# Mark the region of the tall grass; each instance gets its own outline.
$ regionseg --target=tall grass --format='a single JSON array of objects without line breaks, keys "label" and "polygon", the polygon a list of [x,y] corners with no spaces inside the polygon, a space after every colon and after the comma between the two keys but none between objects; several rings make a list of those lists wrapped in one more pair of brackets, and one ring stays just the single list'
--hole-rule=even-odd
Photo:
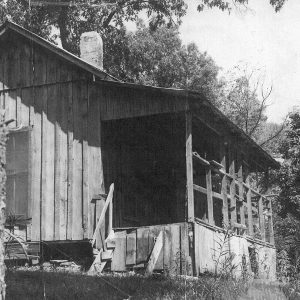
[{"label": "tall grass", "polygon": [[243,287],[240,282],[229,279],[220,279],[210,275],[204,275],[198,278],[173,277],[158,275],[149,277],[145,277],[136,275],[107,275],[99,277],[91,277],[83,275],[77,275],[65,273],[36,271],[15,271],[9,270],[6,278],[7,286],[7,299],[86,299],[90,300],[97,299],[126,299],[130,295],[132,299],[233,299],[237,299],[238,295],[243,291]]}]

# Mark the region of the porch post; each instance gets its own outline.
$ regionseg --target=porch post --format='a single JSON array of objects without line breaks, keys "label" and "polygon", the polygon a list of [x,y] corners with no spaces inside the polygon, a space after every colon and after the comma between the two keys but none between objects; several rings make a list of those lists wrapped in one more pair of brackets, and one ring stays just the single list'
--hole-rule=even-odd
[{"label": "porch post", "polygon": [[230,201],[231,221],[231,225],[234,226],[237,221],[237,217],[236,200],[235,196],[236,194],[236,188],[235,181],[236,177],[235,170],[235,165],[234,150],[232,146],[229,149],[229,155],[230,161],[229,172],[231,176],[230,193]]},{"label": "porch post", "polygon": [[186,113],[186,164],[187,194],[187,215],[188,221],[193,222],[194,220],[194,200],[193,179],[193,163],[192,142],[192,114],[189,110]]},{"label": "porch post", "polygon": [[248,233],[252,238],[254,234],[253,225],[252,207],[252,194],[250,186],[250,179],[249,170],[247,167],[246,172],[246,183],[248,187],[247,196],[247,203],[248,221]]},{"label": "porch post", "polygon": [[241,224],[244,225],[245,225],[245,220],[244,203],[244,195],[243,178],[243,165],[242,156],[239,152],[238,157],[238,180],[239,192],[240,202],[241,200],[240,209],[240,216]]},{"label": "porch post", "polygon": [[263,199],[264,201],[263,196],[260,196],[259,199],[258,208],[259,206],[259,221],[261,236],[262,240],[265,241],[265,226],[264,213],[263,208],[264,210]]},{"label": "porch post", "polygon": [[[221,191],[223,198],[223,220],[224,226],[226,229],[229,225],[228,214],[228,207],[227,192],[227,188],[228,180],[226,175],[223,175],[222,180],[222,187]],[[220,149],[221,163],[223,166],[224,172],[226,172],[226,154],[224,141],[222,138],[220,144]]]}]

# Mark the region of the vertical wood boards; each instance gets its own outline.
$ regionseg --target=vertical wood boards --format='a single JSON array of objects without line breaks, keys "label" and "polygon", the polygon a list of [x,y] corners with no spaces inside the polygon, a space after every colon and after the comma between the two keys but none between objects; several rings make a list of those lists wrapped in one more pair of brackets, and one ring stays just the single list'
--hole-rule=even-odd
[{"label": "vertical wood boards", "polygon": [[187,223],[183,223],[180,227],[180,239],[181,259],[181,274],[184,275],[193,275],[192,273],[191,256],[190,258],[189,247],[188,227]]},{"label": "vertical wood boards", "polygon": [[32,227],[31,238],[34,242],[40,240],[41,236],[41,168],[42,152],[41,148],[42,144],[42,120],[43,104],[44,90],[41,88],[36,88],[33,90],[34,96],[33,113],[31,114],[31,118],[30,123],[34,126],[33,131],[32,142],[32,152],[33,150],[32,158],[34,162],[32,166],[32,183],[31,187],[32,193]]},{"label": "vertical wood boards", "polygon": [[54,240],[54,196],[55,192],[54,179],[54,167],[55,133],[55,127],[56,99],[56,86],[43,87],[44,93],[43,101],[42,124],[42,240]]},{"label": "vertical wood boards", "polygon": [[[223,220],[224,226],[226,229],[229,225],[228,214],[228,206],[227,191],[227,187],[228,181],[227,176],[222,175],[222,184],[221,191],[223,199]],[[221,139],[220,146],[221,163],[223,167],[223,168],[226,172],[226,153],[224,144],[224,140]]]},{"label": "vertical wood boards", "polygon": [[213,208],[213,204],[212,189],[212,185],[211,170],[210,168],[206,168],[206,178],[207,192],[207,196],[208,214],[208,220],[209,224],[214,225]]},{"label": "vertical wood boards", "polygon": [[20,75],[21,73],[20,80],[20,85],[23,87],[27,87],[32,86],[33,78],[33,66],[32,47],[26,43],[22,43],[22,49],[20,55]]},{"label": "vertical wood boards", "polygon": [[136,230],[134,230],[134,231],[127,234],[126,243],[126,265],[135,265],[136,263]]},{"label": "vertical wood boards", "polygon": [[194,275],[198,276],[199,275],[201,271],[200,264],[200,249],[202,245],[201,246],[200,233],[200,227],[195,222],[194,227],[194,252],[195,270],[196,274]]},{"label": "vertical wood boards", "polygon": [[[250,187],[247,192],[247,204],[248,222],[248,234],[252,237],[254,234],[253,223],[252,206],[252,193]],[[250,170],[246,169],[246,183],[249,187],[250,186],[250,182],[249,171]]]},{"label": "vertical wood boards", "polygon": [[251,237],[252,236],[254,235],[253,222],[252,207],[252,203],[251,198],[252,200],[252,195],[251,189],[248,189],[247,194],[247,204],[248,220],[248,233]]},{"label": "vertical wood boards", "polygon": [[233,225],[236,223],[237,219],[237,215],[236,200],[235,196],[236,192],[235,179],[235,161],[234,156],[233,149],[234,148],[230,147],[229,152],[229,164],[230,162],[229,170],[230,174],[232,177],[230,185],[230,207],[231,221],[231,225],[235,226]]},{"label": "vertical wood boards", "polygon": [[187,211],[188,221],[194,221],[194,200],[193,179],[193,169],[192,138],[192,113],[187,111],[186,116],[186,163],[187,191]]},{"label": "vertical wood boards", "polygon": [[55,205],[55,240],[66,240],[67,230],[67,196],[68,180],[68,164],[67,160],[68,154],[67,125],[68,115],[68,103],[69,91],[70,89],[69,84],[62,84],[58,86],[59,90],[59,95],[56,107],[55,134]]},{"label": "vertical wood boards", "polygon": [[[162,232],[163,234],[163,239],[164,241],[164,226],[152,226],[150,227],[149,236],[149,249],[148,251],[149,255],[152,251],[156,240],[160,232]],[[164,268],[164,247],[163,249],[159,255],[159,256],[156,262],[155,267],[156,270],[163,270]]]},{"label": "vertical wood boards", "polygon": [[111,266],[111,270],[114,271],[126,271],[126,267],[125,263],[126,259],[126,231],[115,232],[115,249],[113,255]]},{"label": "vertical wood boards", "polygon": [[161,231],[158,236],[150,256],[145,273],[145,275],[149,275],[152,274],[160,254],[162,252],[163,246],[163,231]]},{"label": "vertical wood boards", "polygon": [[14,128],[16,127],[17,111],[17,90],[10,90],[5,92],[4,100],[5,102],[5,118],[6,120],[10,120],[13,119],[14,121],[9,124],[8,127],[10,128]]},{"label": "vertical wood boards", "polygon": [[195,259],[196,271],[197,275],[206,271],[213,272],[215,271],[215,267],[214,258],[215,254],[214,250],[215,246],[215,232],[212,230],[200,225],[195,222]]},{"label": "vertical wood boards", "polygon": [[164,248],[163,252],[164,256],[164,266],[168,271],[171,274],[180,274],[181,257],[180,248],[180,226],[175,224],[173,224],[169,226],[164,226]]},{"label": "vertical wood boards", "polygon": [[269,220],[269,226],[270,238],[270,242],[273,246],[274,244],[274,237],[273,220],[272,203],[270,197],[269,200],[269,215],[270,213]]},{"label": "vertical wood boards", "polygon": [[259,198],[258,209],[259,207],[259,223],[261,235],[263,241],[265,241],[266,238],[265,233],[265,229],[264,212],[263,202],[263,198],[261,195]]},{"label": "vertical wood boards", "polygon": [[81,112],[80,117],[82,121],[82,171],[83,169],[82,176],[82,217],[83,237],[84,239],[89,237],[89,212],[91,201],[91,197],[92,197],[89,193],[89,158],[88,135],[88,84],[84,82],[81,83],[82,86],[80,100],[80,106]]},{"label": "vertical wood boards", "polygon": [[73,212],[73,190],[74,178],[73,159],[74,161],[73,154],[73,95],[72,97],[73,93],[72,83],[68,84],[68,95],[67,93],[68,101],[68,118],[67,145],[68,143],[67,158],[68,172],[67,176],[68,176],[67,199],[68,199],[67,204],[67,239],[71,240],[72,238]]},{"label": "vertical wood boards", "polygon": [[238,157],[238,178],[239,196],[241,200],[242,198],[242,202],[240,205],[240,216],[241,224],[244,225],[245,225],[245,220],[244,203],[244,196],[243,179],[243,168],[241,155],[239,152]]},{"label": "vertical wood boards", "polygon": [[80,104],[81,93],[83,86],[80,84],[73,83],[73,127],[74,131],[73,140],[73,180],[72,215],[72,240],[80,240],[83,238],[82,217],[83,213],[82,200],[82,176],[83,178],[82,165],[83,167],[82,160],[83,157],[82,152],[82,124]]},{"label": "vertical wood boards", "polygon": [[137,231],[137,255],[136,262],[137,264],[142,263],[147,261],[149,250],[149,228],[138,228]]},{"label": "vertical wood boards", "polygon": [[[103,170],[101,151],[101,132],[100,109],[100,100],[101,94],[98,89],[93,85],[88,86],[88,137],[88,143],[89,155],[88,153],[89,161],[89,194],[91,197],[98,194],[105,193],[104,187]],[[92,237],[94,228],[96,225],[95,220],[100,217],[101,211],[99,205],[96,203],[91,203],[92,198],[88,200],[89,206],[89,225],[88,234],[90,238]]]}]

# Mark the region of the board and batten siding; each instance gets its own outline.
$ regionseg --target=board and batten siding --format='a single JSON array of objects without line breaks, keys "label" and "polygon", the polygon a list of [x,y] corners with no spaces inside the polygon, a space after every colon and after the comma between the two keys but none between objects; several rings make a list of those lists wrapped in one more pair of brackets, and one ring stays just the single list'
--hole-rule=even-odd
[{"label": "board and batten siding", "polygon": [[69,64],[65,63],[41,48],[20,38],[17,42],[10,42],[0,50],[0,107],[5,110],[5,120],[14,119],[8,126],[13,129],[20,127],[32,127],[31,156],[32,163],[30,170],[31,181],[29,203],[30,210],[29,215],[32,219],[31,241],[44,240],[49,241],[56,240],[81,240],[92,236],[94,221],[101,214],[94,206],[102,203],[90,203],[93,195],[105,192],[104,188],[100,145],[101,139],[100,131],[101,127],[99,108],[99,91],[89,84],[87,79],[90,75]]},{"label": "board and batten siding", "polygon": [[92,237],[93,231],[104,204],[104,199],[91,202],[94,195],[106,193],[110,183],[105,187],[102,162],[101,141],[101,121],[182,111],[186,110],[186,100],[172,94],[163,96],[159,89],[145,88],[100,80],[88,72],[64,60],[50,51],[22,37],[8,36],[0,48],[0,108],[5,110],[5,118],[15,120],[9,124],[9,128],[26,127],[32,127],[31,144],[31,158],[32,163],[29,171],[31,180],[29,200],[28,205],[31,209],[32,227],[30,240],[34,241],[43,240],[47,241],[60,240],[80,240]]}]

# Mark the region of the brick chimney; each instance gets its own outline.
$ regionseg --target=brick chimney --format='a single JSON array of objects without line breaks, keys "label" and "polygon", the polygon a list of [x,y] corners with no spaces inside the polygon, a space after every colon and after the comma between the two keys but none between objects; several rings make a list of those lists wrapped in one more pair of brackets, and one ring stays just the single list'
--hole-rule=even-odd
[{"label": "brick chimney", "polygon": [[92,32],[86,32],[81,35],[80,40],[80,57],[84,60],[92,64],[101,69],[103,69],[103,44],[101,36],[96,32],[94,31],[90,31]]}]

